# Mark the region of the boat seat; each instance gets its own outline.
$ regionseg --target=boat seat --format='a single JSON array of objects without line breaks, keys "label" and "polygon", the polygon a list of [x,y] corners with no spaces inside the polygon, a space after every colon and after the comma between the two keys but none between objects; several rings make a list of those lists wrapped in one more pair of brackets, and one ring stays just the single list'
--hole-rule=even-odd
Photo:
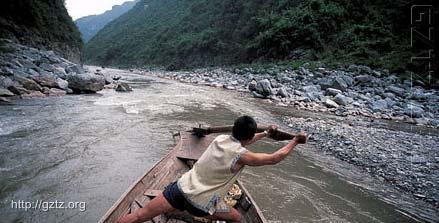
[{"label": "boat seat", "polygon": [[143,194],[144,196],[148,196],[148,197],[152,198],[156,197],[162,193],[162,190],[147,189]]}]

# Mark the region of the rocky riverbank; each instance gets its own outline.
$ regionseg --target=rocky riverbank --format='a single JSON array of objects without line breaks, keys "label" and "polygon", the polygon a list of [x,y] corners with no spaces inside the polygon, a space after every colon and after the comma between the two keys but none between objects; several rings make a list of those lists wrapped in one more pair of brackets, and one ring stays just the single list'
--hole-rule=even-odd
[{"label": "rocky riverbank", "polygon": [[[422,203],[420,207],[426,205],[434,209],[439,207],[439,192],[437,182],[439,182],[439,139],[436,128],[438,127],[438,90],[422,88],[423,83],[403,81],[394,76],[362,66],[352,66],[344,70],[329,70],[325,68],[319,68],[313,71],[303,67],[296,70],[284,71],[280,73],[271,73],[267,71],[260,73],[245,69],[231,71],[222,69],[210,70],[198,70],[190,72],[167,72],[161,71],[147,72],[146,75],[152,75],[184,82],[247,92],[257,98],[261,98],[280,106],[328,113],[337,118],[324,118],[320,115],[313,117],[297,117],[282,115],[285,124],[296,130],[305,130],[312,133],[312,141],[318,154],[330,155],[355,166],[384,184]],[[408,122],[407,127],[413,124],[424,125],[426,129],[433,129],[436,133],[428,134],[384,128],[376,118]],[[395,200],[401,199],[397,195],[387,195],[386,199]],[[419,213],[411,213],[423,219],[433,220]]]},{"label": "rocky riverbank", "polygon": [[439,127],[439,91],[425,88],[426,83],[418,81],[403,80],[385,70],[374,70],[365,66],[350,65],[351,66],[334,70],[329,68],[321,67],[310,69],[305,66],[294,69],[281,70],[277,69],[254,69],[250,68],[236,69],[203,69],[186,72],[151,72],[156,76],[174,79],[185,82],[226,88],[230,90],[247,91],[251,92],[254,97],[270,100],[281,106],[293,106],[298,109],[303,109],[322,112],[332,112],[339,116],[354,116],[359,115],[367,117],[402,121],[422,125]]},{"label": "rocky riverbank", "polygon": [[8,102],[12,99],[51,96],[58,96],[76,93],[91,93],[99,91],[103,89],[106,82],[104,77],[93,73],[89,73],[79,65],[71,62],[59,56],[52,51],[45,51],[15,43],[6,39],[0,39],[0,102]]}]

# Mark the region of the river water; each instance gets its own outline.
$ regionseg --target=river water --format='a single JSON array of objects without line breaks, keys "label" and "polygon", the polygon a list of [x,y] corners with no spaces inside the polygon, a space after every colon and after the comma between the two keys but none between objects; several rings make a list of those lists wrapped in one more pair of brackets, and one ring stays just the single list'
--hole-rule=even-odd
[{"label": "river water", "polygon": [[[96,222],[131,184],[172,148],[174,144],[173,133],[199,125],[217,125],[232,124],[234,119],[241,114],[249,114],[265,124],[278,122],[277,117],[251,100],[244,100],[242,95],[208,87],[194,86],[156,78],[124,73],[124,79],[132,84],[134,91],[129,93],[118,93],[113,90],[104,90],[94,95],[74,95],[15,101],[13,105],[0,106],[0,204],[1,222]],[[415,222],[397,207],[385,202],[372,192],[351,183],[342,177],[324,169],[301,152],[307,146],[302,146],[281,164],[268,167],[246,168],[242,180],[261,208],[266,218],[272,222]],[[12,202],[21,200],[31,202],[38,201],[86,202],[85,210],[73,209],[27,210],[15,208]],[[249,148],[255,151],[272,152],[284,144],[264,140]],[[111,70],[107,72],[122,73],[120,71]]]}]

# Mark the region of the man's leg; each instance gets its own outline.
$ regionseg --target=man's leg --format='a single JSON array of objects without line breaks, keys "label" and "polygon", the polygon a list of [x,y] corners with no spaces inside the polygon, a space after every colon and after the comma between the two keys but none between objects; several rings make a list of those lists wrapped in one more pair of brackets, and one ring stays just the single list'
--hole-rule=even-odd
[{"label": "man's leg", "polygon": [[145,207],[138,209],[133,213],[124,216],[118,219],[118,223],[133,223],[142,222],[150,220],[158,215],[173,211],[176,210],[169,203],[163,195],[162,192],[161,194],[154,198],[154,199],[147,203]]},{"label": "man's leg", "polygon": [[212,220],[223,220],[230,221],[234,223],[238,223],[240,222],[242,217],[240,213],[234,208],[230,208],[230,211],[228,212],[216,212],[211,216],[207,217]]}]

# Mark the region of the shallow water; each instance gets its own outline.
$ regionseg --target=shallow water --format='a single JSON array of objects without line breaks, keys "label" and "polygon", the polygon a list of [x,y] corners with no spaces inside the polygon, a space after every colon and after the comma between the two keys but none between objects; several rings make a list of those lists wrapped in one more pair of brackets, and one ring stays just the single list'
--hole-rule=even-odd
[{"label": "shallow water", "polygon": [[[14,105],[0,106],[0,194],[2,222],[96,222],[106,211],[134,181],[150,168],[174,145],[173,133],[201,124],[216,125],[231,124],[236,117],[244,113],[253,115],[260,121],[267,123],[275,122],[276,118],[252,101],[245,101],[236,94],[228,94],[224,90],[189,85],[126,73],[123,78],[133,83],[134,91],[130,93],[118,93],[112,90],[104,90],[98,94],[55,97],[17,101]],[[273,222],[413,222],[395,207],[381,200],[378,196],[363,188],[352,184],[337,175],[323,169],[302,155],[299,149],[283,163],[269,167],[247,168],[242,179],[268,219]],[[12,208],[11,200],[42,201],[86,202],[86,211],[75,209],[27,210]],[[283,144],[264,141],[249,148],[256,151],[273,151]]]}]

